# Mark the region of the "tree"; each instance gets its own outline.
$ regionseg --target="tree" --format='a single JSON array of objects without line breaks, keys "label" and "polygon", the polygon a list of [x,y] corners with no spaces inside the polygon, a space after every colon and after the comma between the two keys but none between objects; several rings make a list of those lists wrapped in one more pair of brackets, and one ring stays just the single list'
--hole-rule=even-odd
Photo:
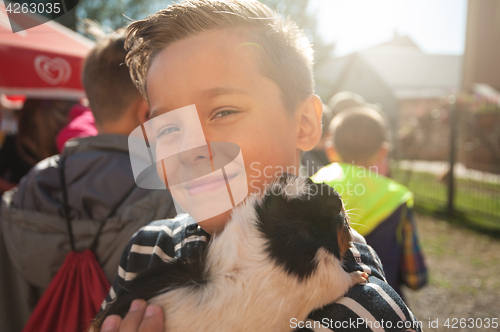
[{"label": "tree", "polygon": [[[80,0],[80,3],[77,8],[77,16],[79,20],[90,19],[98,22],[102,25],[114,30],[115,29],[126,26],[129,22],[128,18],[135,20],[143,18],[154,11],[150,10],[159,1],[143,0],[110,0],[106,1],[86,0]],[[172,1],[168,1],[169,4]]]}]

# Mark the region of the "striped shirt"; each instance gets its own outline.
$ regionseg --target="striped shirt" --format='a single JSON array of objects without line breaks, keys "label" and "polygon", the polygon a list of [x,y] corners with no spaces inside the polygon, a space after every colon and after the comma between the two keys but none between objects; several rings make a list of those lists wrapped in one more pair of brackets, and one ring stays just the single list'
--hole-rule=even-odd
[{"label": "striped shirt", "polygon": [[[354,242],[352,248],[345,254],[344,267],[347,272],[363,271],[369,274],[369,282],[363,285],[357,285],[350,289],[345,296],[333,303],[311,313],[306,321],[290,320],[290,327],[296,331],[371,331],[378,332],[421,331],[421,327],[416,319],[399,296],[386,282],[379,258],[370,246]],[[187,214],[180,214],[176,218],[157,221],[153,222],[139,230],[131,239],[122,256],[117,276],[104,303],[103,308],[119,294],[127,291],[128,283],[140,272],[166,262],[171,262],[181,257],[189,257],[206,249],[210,236],[202,229]]]}]

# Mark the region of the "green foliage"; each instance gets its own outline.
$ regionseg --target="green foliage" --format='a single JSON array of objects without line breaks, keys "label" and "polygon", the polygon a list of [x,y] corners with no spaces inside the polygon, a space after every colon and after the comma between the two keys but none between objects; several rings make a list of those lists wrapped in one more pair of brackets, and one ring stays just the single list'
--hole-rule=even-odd
[{"label": "green foliage", "polygon": [[[80,0],[77,10],[77,16],[79,20],[88,19],[98,22],[102,25],[108,27],[113,30],[128,25],[130,22],[129,18],[133,20],[141,19],[152,13],[156,8],[153,8],[158,5],[159,1],[143,0],[110,0],[106,1],[84,0]],[[161,1],[165,6],[172,1]]]}]

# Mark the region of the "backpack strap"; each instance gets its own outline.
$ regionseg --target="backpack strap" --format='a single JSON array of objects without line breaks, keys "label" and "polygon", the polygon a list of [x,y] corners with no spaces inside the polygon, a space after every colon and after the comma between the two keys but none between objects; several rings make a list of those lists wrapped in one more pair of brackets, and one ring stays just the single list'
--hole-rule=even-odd
[{"label": "backpack strap", "polygon": [[67,190],[64,172],[65,166],[65,160],[62,156],[59,162],[61,185],[63,197],[63,204],[64,212],[68,230],[71,248],[72,251],[76,251],[74,240],[73,232],[72,229],[70,213],[70,208],[68,202]]},{"label": "backpack strap", "polygon": [[99,237],[108,219],[115,215],[117,211],[131,194],[134,190],[136,188],[135,181],[132,186],[129,190],[122,198],[112,209],[110,213],[107,216],[101,223],[92,243],[90,250],[94,252],[97,248],[98,242]]},{"label": "backpack strap", "polygon": [[[70,213],[71,209],[68,202],[67,188],[66,184],[65,175],[65,158],[61,157],[59,164],[62,191],[63,195],[63,204],[65,216],[67,224],[71,247],[72,251],[76,251],[74,237],[71,222],[71,218]],[[95,252],[98,244],[98,240],[101,233],[108,219],[112,217],[136,188],[135,181],[132,186],[126,193],[118,203],[112,208],[110,212],[106,217],[101,223],[95,236],[90,247],[91,251]]]}]

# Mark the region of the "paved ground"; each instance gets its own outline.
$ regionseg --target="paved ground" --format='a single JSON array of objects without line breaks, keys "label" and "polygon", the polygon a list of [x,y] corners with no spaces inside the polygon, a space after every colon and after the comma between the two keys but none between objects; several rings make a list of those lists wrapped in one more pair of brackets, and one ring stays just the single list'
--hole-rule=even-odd
[{"label": "paved ground", "polygon": [[[424,331],[500,331],[500,240],[496,239],[454,226],[432,217],[419,215],[417,219],[420,237],[430,271],[430,284],[419,291],[414,292],[409,290],[405,293],[408,305],[418,319],[423,322]],[[449,318],[449,324],[454,323],[453,318],[465,318],[468,325],[473,323],[468,318],[474,318],[474,328],[460,328],[459,321],[455,326],[459,328],[444,327],[445,322]],[[498,328],[485,328],[487,318],[497,318]],[[429,327],[429,320],[434,322],[438,319],[438,328]],[[482,321],[482,329],[476,326]]]}]

